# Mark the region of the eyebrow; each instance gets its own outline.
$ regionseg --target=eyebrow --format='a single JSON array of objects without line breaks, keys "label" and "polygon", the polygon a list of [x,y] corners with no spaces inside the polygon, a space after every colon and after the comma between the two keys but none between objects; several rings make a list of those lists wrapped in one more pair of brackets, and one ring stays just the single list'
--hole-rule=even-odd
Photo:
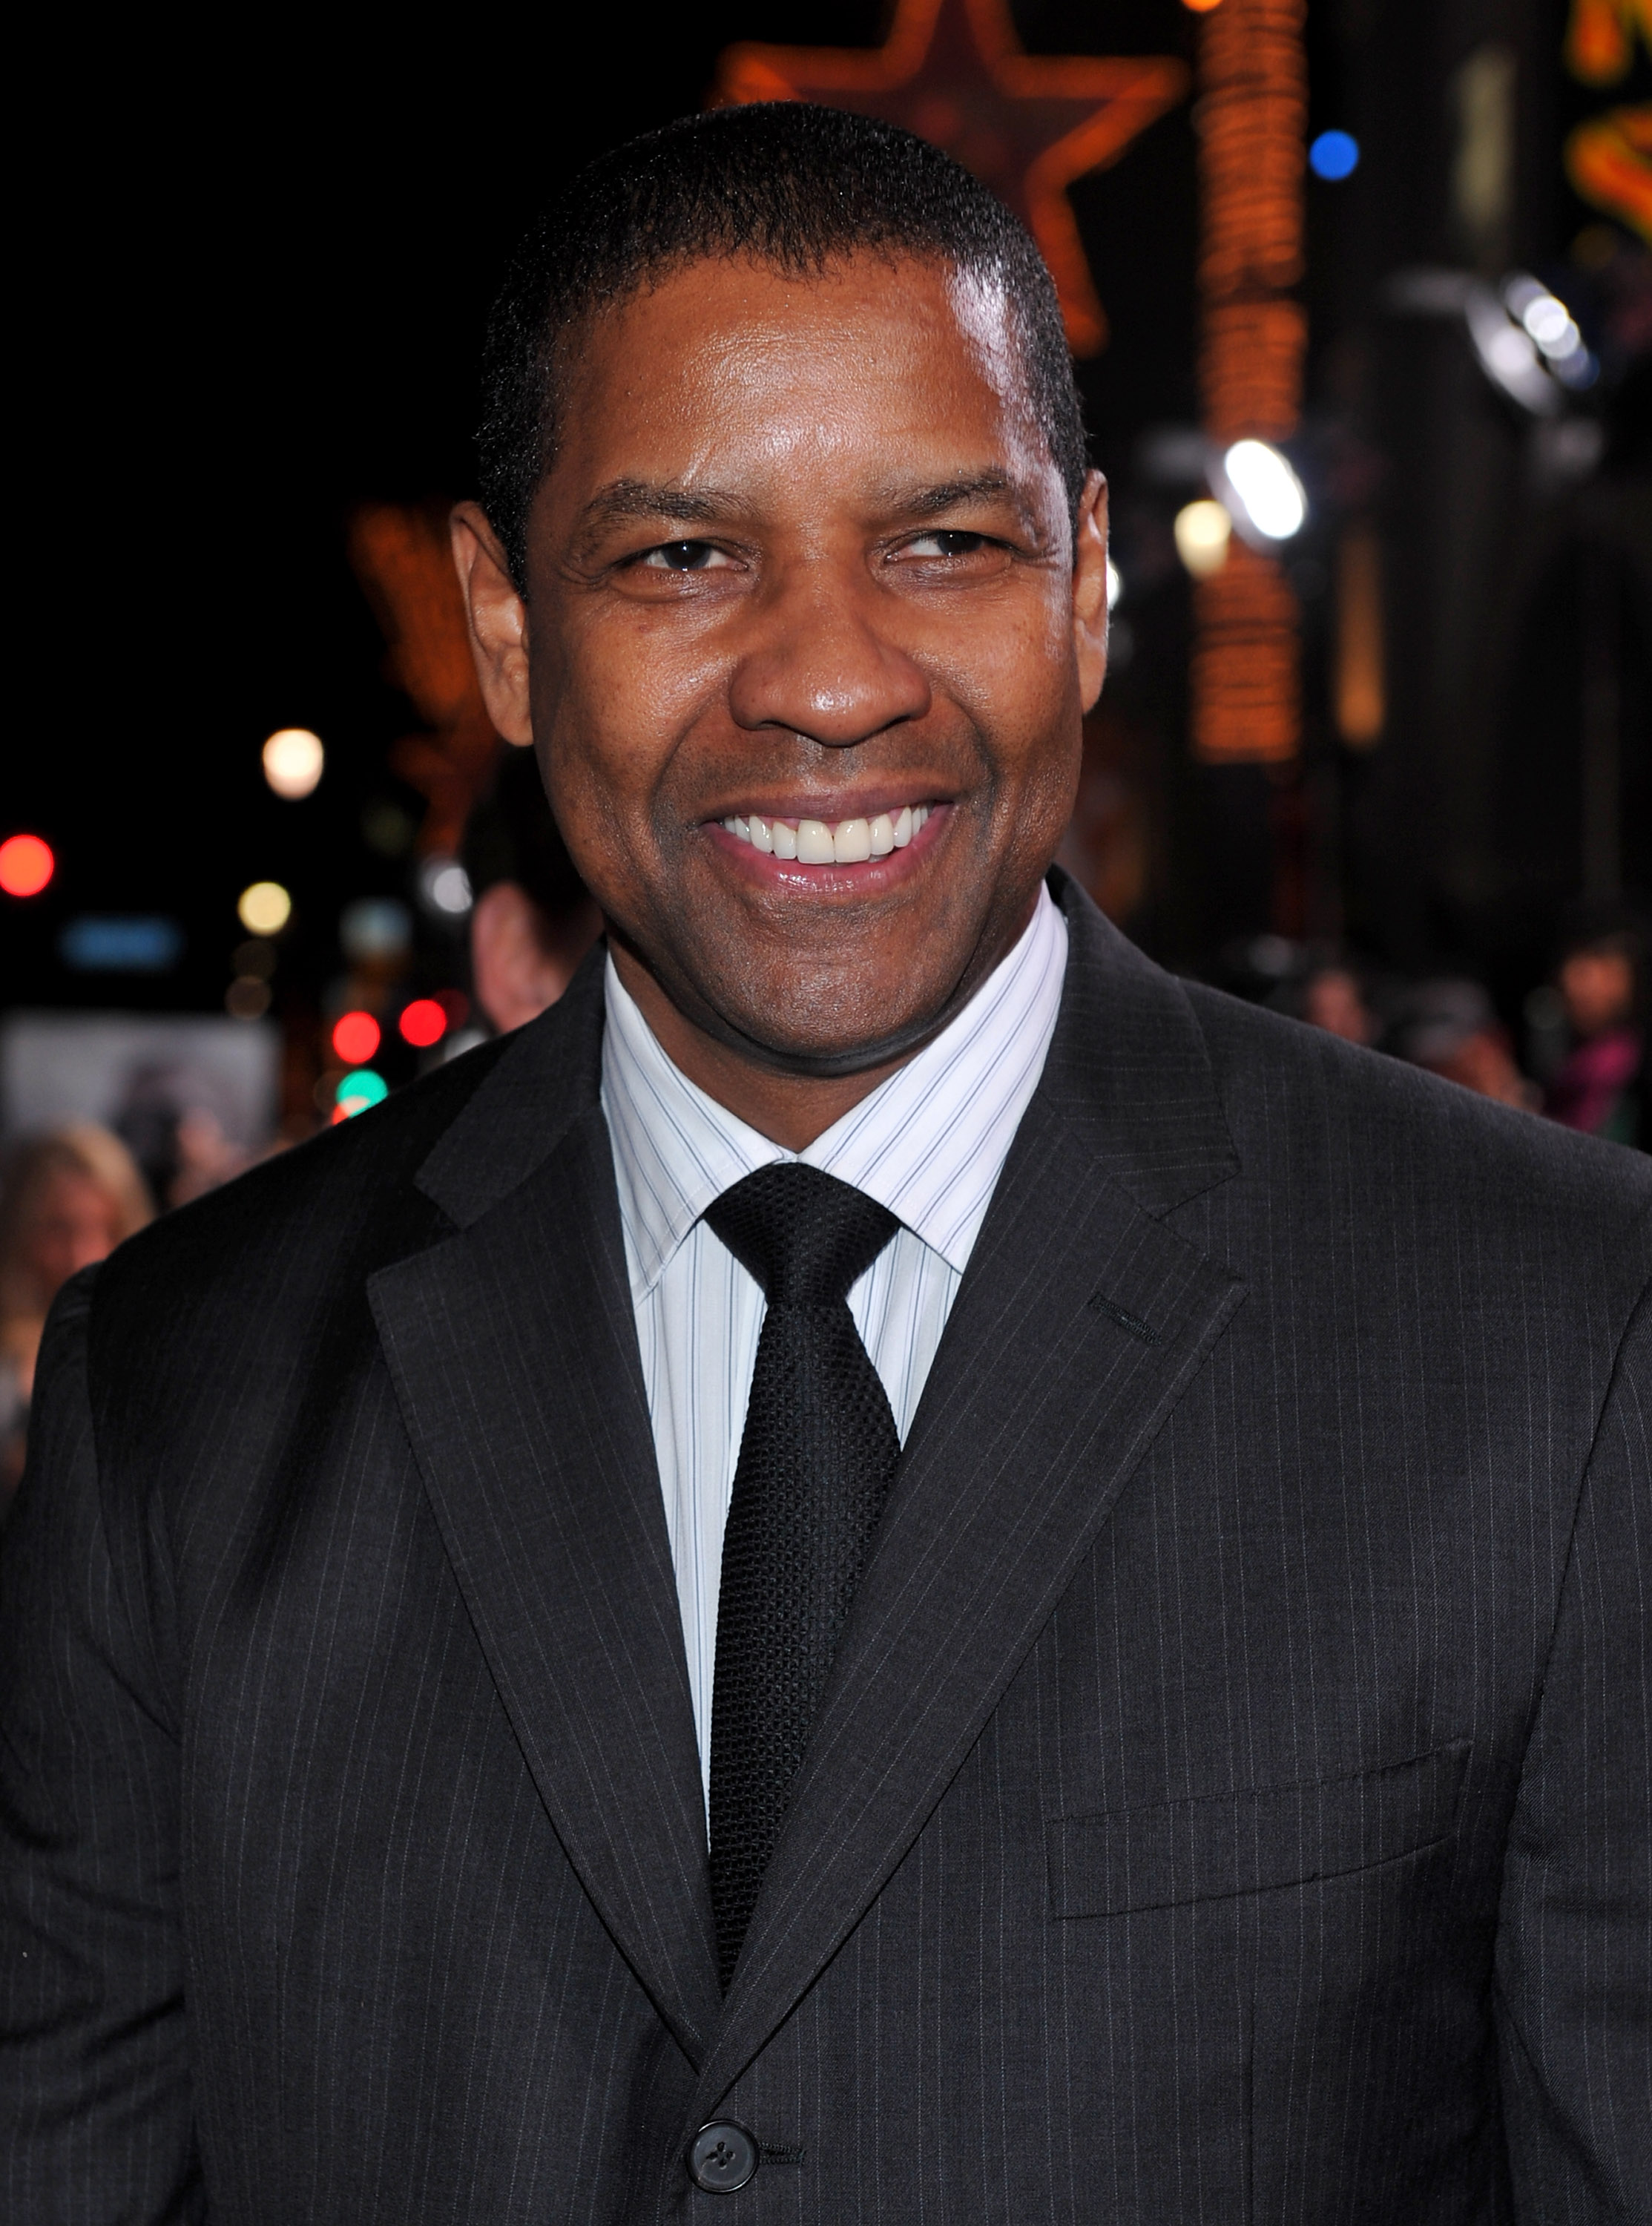
[{"label": "eyebrow", "polygon": [[924,487],[891,487],[884,499],[888,507],[916,518],[931,517],[970,501],[1009,497],[1020,506],[1020,497],[1012,480],[1003,472],[990,469],[979,473],[965,474]]},{"label": "eyebrow", "polygon": [[599,490],[581,513],[581,527],[588,533],[609,525],[629,521],[661,518],[691,524],[712,523],[740,506],[734,497],[715,490],[695,493],[684,489],[621,477]]}]

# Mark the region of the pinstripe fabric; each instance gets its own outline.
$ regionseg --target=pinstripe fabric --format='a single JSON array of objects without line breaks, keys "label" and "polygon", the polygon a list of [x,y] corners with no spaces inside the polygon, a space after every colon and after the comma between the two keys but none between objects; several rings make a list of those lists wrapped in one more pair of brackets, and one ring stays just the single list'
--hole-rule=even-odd
[{"label": "pinstripe fabric", "polygon": [[[1645,1164],[1157,973],[1066,889],[1070,952],[1058,1026],[952,1307],[732,1992],[716,1990],[693,1709],[600,1086],[600,965],[544,1021],[155,1226],[64,1296],[48,1335],[30,1469],[0,1551],[0,2215],[47,2226],[211,2218],[213,2226],[372,2226],[744,2221],[747,2226],[1606,2226],[1645,2216],[1652,2072],[1652,1694],[1646,1597],[1652,1484],[1652,1175]],[[693,2127],[727,2111],[772,2152],[739,2197],[695,2194],[681,2163]]]},{"label": "pinstripe fabric", "polygon": [[898,1432],[905,1441],[1005,1156],[1041,1073],[1059,1005],[1068,944],[1065,925],[1047,892],[1041,893],[1031,922],[1013,949],[938,1038],[797,1155],[763,1137],[692,1084],[665,1055],[608,960],[601,1100],[611,1135],[642,1368],[681,1607],[697,1737],[708,1793],[713,1678],[723,1535],[764,1311],[760,1288],[700,1218],[721,1193],[755,1169],[796,1158],[865,1192],[900,1218],[902,1228],[848,1294],[852,1317],[888,1395]]}]

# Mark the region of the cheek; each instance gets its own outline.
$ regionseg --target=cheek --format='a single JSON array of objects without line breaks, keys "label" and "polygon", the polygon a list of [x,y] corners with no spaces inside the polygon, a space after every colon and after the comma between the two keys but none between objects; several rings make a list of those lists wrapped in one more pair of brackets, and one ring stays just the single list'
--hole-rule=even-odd
[{"label": "cheek", "polygon": [[1072,652],[1071,613],[1066,599],[1052,595],[1023,600],[1009,612],[994,614],[994,623],[962,626],[932,645],[933,668],[950,695],[974,716],[994,753],[1020,756],[1071,715],[1077,716],[1077,680]]},{"label": "cheek", "polygon": [[651,614],[612,606],[570,628],[553,672],[536,691],[536,733],[543,739],[554,798],[584,796],[607,818],[626,824],[637,839],[656,814],[657,804],[684,739],[708,709],[720,702],[725,677],[712,647],[682,626],[665,628]]}]

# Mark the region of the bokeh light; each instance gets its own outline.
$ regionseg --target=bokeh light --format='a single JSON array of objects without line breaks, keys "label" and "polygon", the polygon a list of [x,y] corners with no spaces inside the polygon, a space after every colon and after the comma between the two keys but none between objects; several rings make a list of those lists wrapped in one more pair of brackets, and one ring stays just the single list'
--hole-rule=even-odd
[{"label": "bokeh light", "polygon": [[[428,1048],[439,1041],[447,1030],[448,1017],[442,1004],[434,997],[415,999],[405,1007],[399,1016],[398,1028],[404,1040],[416,1048]],[[334,1042],[341,1056],[349,1056],[339,1044],[335,1030]],[[360,1055],[364,1058],[371,1056],[370,1052]]]},{"label": "bokeh light", "polygon": [[364,1066],[378,1052],[381,1040],[380,1025],[372,1014],[362,1010],[353,1010],[343,1014],[333,1027],[331,1040],[334,1053],[349,1067]]},{"label": "bokeh light", "polygon": [[473,894],[467,874],[458,860],[436,854],[422,862],[417,878],[419,895],[428,912],[456,921],[472,908]]},{"label": "bokeh light", "polygon": [[1232,528],[1231,518],[1223,504],[1205,498],[1185,505],[1174,518],[1173,533],[1178,553],[1186,570],[1196,579],[1206,578],[1219,571],[1226,562]]},{"label": "bokeh light", "polygon": [[1287,540],[1300,531],[1306,516],[1306,499],[1299,480],[1286,457],[1268,442],[1245,438],[1229,447],[1223,459],[1223,469],[1256,531],[1271,540]]},{"label": "bokeh light", "polygon": [[310,730],[289,728],[271,735],[263,745],[262,761],[265,779],[275,794],[287,800],[300,800],[312,793],[321,779],[326,757],[321,739]]},{"label": "bokeh light", "polygon": [[346,1074],[337,1084],[336,1099],[338,1112],[345,1117],[351,1117],[384,1101],[388,1096],[388,1085],[383,1077],[372,1068],[363,1067]]},{"label": "bokeh light", "polygon": [[279,933],[290,918],[293,905],[289,892],[278,882],[267,881],[252,883],[241,893],[237,906],[238,919],[251,935],[269,936]]},{"label": "bokeh light", "polygon": [[1192,12],[1202,13],[1210,12],[1220,3],[1220,0],[1183,0],[1183,4]]},{"label": "bokeh light", "polygon": [[1315,137],[1308,149],[1308,163],[1316,176],[1329,181],[1338,181],[1350,175],[1358,164],[1360,151],[1357,143],[1350,134],[1340,130],[1330,130]]},{"label": "bokeh light", "polygon": [[50,883],[56,862],[49,845],[39,836],[26,833],[14,835],[0,843],[0,890],[13,897],[24,898],[40,894]]},{"label": "bokeh light", "polygon": [[397,964],[406,953],[412,941],[412,918],[406,906],[396,898],[364,896],[345,906],[340,919],[340,939],[346,957],[353,965],[378,968]]}]

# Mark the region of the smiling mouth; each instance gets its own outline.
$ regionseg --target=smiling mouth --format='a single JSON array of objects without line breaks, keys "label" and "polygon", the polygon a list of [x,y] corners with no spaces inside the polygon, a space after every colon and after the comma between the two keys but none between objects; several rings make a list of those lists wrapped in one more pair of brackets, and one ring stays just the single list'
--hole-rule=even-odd
[{"label": "smiling mouth", "polygon": [[806,865],[823,866],[853,864],[880,859],[907,846],[930,817],[930,805],[905,806],[897,813],[846,818],[834,824],[807,817],[795,820],[755,813],[728,817],[719,823],[726,831],[764,855]]}]

